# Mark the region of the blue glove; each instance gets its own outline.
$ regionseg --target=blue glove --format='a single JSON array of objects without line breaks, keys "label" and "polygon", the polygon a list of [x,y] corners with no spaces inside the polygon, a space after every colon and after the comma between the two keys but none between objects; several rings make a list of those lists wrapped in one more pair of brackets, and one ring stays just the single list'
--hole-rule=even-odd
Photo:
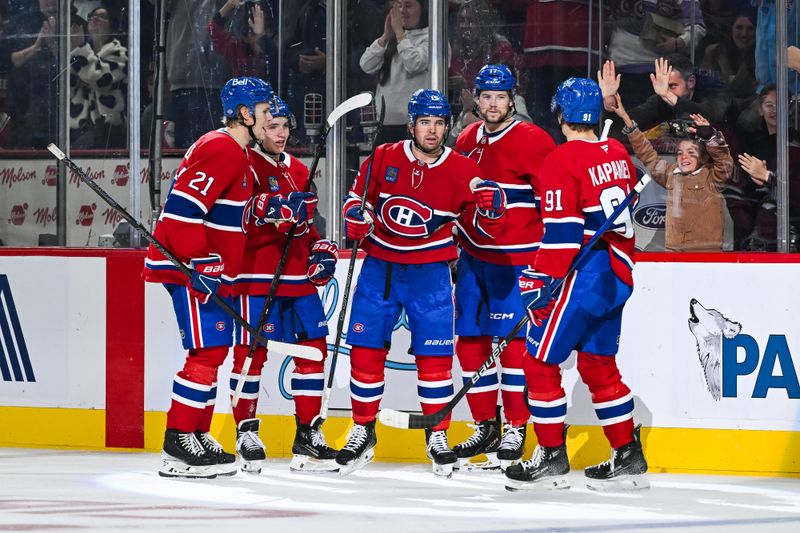
[{"label": "blue glove", "polygon": [[521,295],[529,317],[532,323],[538,327],[542,326],[543,322],[549,317],[554,307],[555,301],[551,292],[550,288],[552,281],[551,277],[540,273],[531,268],[523,270],[518,280],[518,284]]},{"label": "blue glove", "polygon": [[365,209],[363,213],[360,210],[360,206],[356,205],[345,210],[344,216],[346,237],[352,240],[361,240],[371,234],[374,228],[373,219],[373,214],[369,209]]},{"label": "blue glove", "polygon": [[309,261],[309,267],[307,272],[307,276],[310,282],[318,286],[323,286],[327,284],[334,275],[338,257],[338,249],[335,243],[326,239],[315,241],[310,250]]},{"label": "blue glove", "polygon": [[261,193],[251,199],[250,211],[255,220],[256,226],[260,226],[270,223],[288,222],[292,223],[296,221],[289,203],[282,195],[270,195],[266,193]]},{"label": "blue glove", "polygon": [[488,180],[484,180],[476,183],[472,190],[478,212],[483,216],[492,219],[497,219],[501,217],[505,211],[506,207],[506,197],[504,191],[496,182]]},{"label": "blue glove", "polygon": [[313,219],[314,212],[318,200],[315,193],[308,192],[291,192],[287,197],[287,203],[292,212],[294,222],[301,222]]},{"label": "blue glove", "polygon": [[206,304],[217,291],[221,282],[221,278],[224,268],[224,264],[219,254],[211,254],[207,257],[203,258],[196,258],[191,260],[192,271],[189,284],[190,295],[199,300],[201,304]]}]

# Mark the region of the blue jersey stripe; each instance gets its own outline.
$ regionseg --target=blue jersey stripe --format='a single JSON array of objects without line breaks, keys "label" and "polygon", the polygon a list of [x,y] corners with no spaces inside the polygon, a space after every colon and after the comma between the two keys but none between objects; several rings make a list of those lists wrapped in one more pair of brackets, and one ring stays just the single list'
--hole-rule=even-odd
[{"label": "blue jersey stripe", "polygon": [[583,242],[583,225],[576,222],[568,222],[566,223],[545,223],[545,231],[542,240],[542,245],[551,244],[576,243],[579,244]]},{"label": "blue jersey stripe", "polygon": [[242,224],[242,219],[244,210],[243,206],[230,205],[226,204],[215,204],[206,217],[205,221],[219,226],[223,226],[233,228],[241,228]]},{"label": "blue jersey stripe", "polygon": [[501,377],[501,383],[505,385],[521,386],[525,386],[526,382],[524,374],[511,374],[503,373]]},{"label": "blue jersey stripe", "polygon": [[164,213],[171,214],[185,218],[201,220],[205,217],[205,214],[199,206],[193,202],[179,195],[168,195],[164,208]]}]

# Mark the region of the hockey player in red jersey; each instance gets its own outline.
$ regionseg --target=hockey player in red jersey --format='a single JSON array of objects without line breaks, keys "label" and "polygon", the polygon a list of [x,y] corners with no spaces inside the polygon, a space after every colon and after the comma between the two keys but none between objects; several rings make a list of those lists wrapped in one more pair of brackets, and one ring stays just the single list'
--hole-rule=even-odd
[{"label": "hockey player in red jersey", "polygon": [[[456,141],[456,150],[477,162],[484,176],[498,184],[507,200],[507,209],[499,230],[489,231],[481,225],[483,219],[474,217],[474,211],[469,211],[457,221],[458,241],[462,248],[457,265],[455,296],[456,302],[456,350],[465,384],[492,353],[492,337],[504,337],[524,315],[525,311],[517,286],[517,279],[525,267],[533,262],[542,234],[542,225],[537,207],[539,199],[538,175],[544,158],[555,148],[555,143],[545,131],[534,125],[515,120],[513,101],[517,80],[506,65],[485,65],[475,78],[475,110],[484,120],[467,126]],[[524,332],[520,333],[500,355],[500,377],[495,366],[468,391],[467,398],[475,424],[473,435],[453,448],[464,468],[475,468],[469,459],[484,453],[490,460],[487,466],[496,468],[498,459],[503,469],[522,458],[529,413],[524,393],[523,361],[525,352]],[[495,416],[499,388],[501,393],[505,420],[502,437]]]},{"label": "hockey player in red jersey", "polygon": [[235,456],[225,452],[209,432],[215,401],[218,368],[226,357],[233,340],[233,321],[210,297],[215,294],[231,303],[233,287],[241,271],[245,240],[244,219],[250,215],[255,175],[249,161],[249,143],[263,139],[270,114],[268,105],[274,95],[269,85],[260,79],[247,77],[230,79],[221,91],[225,126],[202,136],[188,149],[179,167],[155,230],[155,237],[179,259],[193,270],[189,280],[151,244],[148,250],[144,272],[145,281],[164,284],[171,297],[183,344],[188,353],[185,363],[174,379],[159,474],[168,477],[212,477],[236,474]]},{"label": "hockey player in red jersey", "polygon": [[631,391],[623,382],[616,364],[623,308],[632,291],[634,232],[629,210],[624,212],[594,246],[583,263],[567,277],[557,295],[549,292],[553,279],[564,278],[580,248],[607,219],[635,186],[637,177],[626,149],[616,140],[598,140],[594,130],[602,108],[602,98],[598,84],[589,78],[570,78],[559,86],[552,101],[551,107],[568,142],[558,147],[545,160],[541,174],[541,208],[544,225],[544,234],[533,265],[522,273],[518,284],[532,323],[526,339],[530,357],[526,357],[524,369],[528,388],[528,399],[538,445],[531,460],[506,469],[506,486],[509,490],[568,487],[567,474],[570,468],[565,444],[567,400],[561,381],[560,365],[576,350],[578,372],[589,389],[596,414],[612,447],[612,455],[609,461],[585,469],[587,485],[595,490],[614,487],[641,488],[648,486],[644,474],[648,468],[641,447],[639,428],[633,424],[634,403]]},{"label": "hockey player in red jersey", "polygon": [[[327,354],[327,320],[316,288],[326,284],[333,276],[338,256],[336,244],[320,236],[312,221],[317,195],[306,191],[310,171],[301,161],[284,151],[285,145],[294,124],[294,118],[285,102],[276,95],[271,108],[272,118],[267,125],[265,140],[251,152],[251,161],[256,174],[256,201],[275,206],[275,223],[264,224],[259,219],[248,230],[244,261],[237,288],[242,316],[256,328],[284,249],[288,233],[295,219],[297,225],[280,278],[278,289],[263,328],[263,334],[269,339],[312,346]],[[339,469],[334,460],[336,451],[327,446],[322,430],[311,428],[311,421],[320,411],[324,379],[324,362],[295,358],[291,382],[297,428],[292,450],[294,455],[289,468],[294,471],[329,471]],[[262,369],[267,357],[267,349],[258,343],[252,355],[253,360],[246,376],[240,376],[244,361],[250,350],[251,336],[243,327],[237,327],[230,389],[235,391],[239,379],[245,379],[241,395],[233,411],[237,429],[237,451],[242,459],[244,470],[258,473],[265,455],[265,448],[259,436],[259,420],[256,415]],[[288,220],[280,220],[280,210],[288,205]]]},{"label": "hockey player in red jersey", "polygon": [[[424,413],[436,412],[453,397],[452,375],[454,313],[449,262],[457,257],[452,232],[453,220],[478,205],[478,217],[487,218],[504,210],[501,189],[482,180],[478,164],[442,145],[452,120],[449,103],[439,91],[424,89],[413,93],[408,105],[408,129],[413,139],[379,146],[373,158],[369,186],[365,187],[370,160],[364,162],[343,207],[347,238],[363,241],[363,248],[367,255],[361,268],[353,300],[347,340],[351,347],[351,397],[354,425],[336,459],[343,475],[363,466],[372,459],[376,443],[375,422],[384,388],[384,368],[394,325],[404,307],[411,330],[411,353],[415,355],[418,377],[418,395]],[[426,432],[427,452],[436,475],[449,477],[457,460],[447,441],[449,418]],[[366,209],[362,214],[360,207],[362,195],[366,195]],[[469,184],[477,177],[477,187],[473,193]]]}]

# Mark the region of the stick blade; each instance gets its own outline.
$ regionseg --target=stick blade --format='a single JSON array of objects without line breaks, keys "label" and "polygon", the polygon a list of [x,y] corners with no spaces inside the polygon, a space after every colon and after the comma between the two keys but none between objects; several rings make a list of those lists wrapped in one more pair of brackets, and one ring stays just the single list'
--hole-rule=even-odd
[{"label": "stick blade", "polygon": [[57,159],[61,161],[62,160],[66,157],[63,151],[58,148],[54,143],[49,143],[51,144],[48,144],[47,148]]},{"label": "stick blade", "polygon": [[409,424],[410,414],[391,409],[385,408],[380,411],[378,418],[386,426],[404,429],[409,429]]},{"label": "stick blade", "polygon": [[276,352],[285,355],[318,362],[323,360],[323,355],[321,351],[315,347],[298,344],[293,344],[272,340],[268,340],[268,350]]},{"label": "stick blade", "polygon": [[327,119],[328,126],[331,127],[344,115],[352,110],[366,106],[373,100],[373,94],[370,92],[363,92],[344,101],[331,112]]}]

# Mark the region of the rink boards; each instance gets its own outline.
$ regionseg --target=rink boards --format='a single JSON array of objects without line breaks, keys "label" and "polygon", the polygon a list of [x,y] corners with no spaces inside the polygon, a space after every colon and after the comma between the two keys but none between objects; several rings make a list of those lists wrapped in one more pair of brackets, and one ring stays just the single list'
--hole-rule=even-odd
[{"label": "rink boards", "polygon": [[[793,256],[640,254],[635,272],[636,288],[624,314],[619,366],[636,399],[636,422],[643,424],[647,456],[654,470],[680,471],[687,470],[800,474],[800,340],[796,325],[800,312],[800,258]],[[0,249],[0,378],[0,445],[159,449],[174,371],[182,366],[183,356],[169,298],[163,288],[140,281],[143,252],[114,250]],[[294,428],[290,381],[293,364],[287,357],[272,353],[263,373],[259,414],[264,416],[268,454],[288,455]],[[576,467],[606,457],[609,450],[595,419],[587,389],[579,379],[572,358],[563,372],[569,402],[570,454]],[[409,333],[403,317],[396,326],[386,373],[385,407],[418,411],[415,368],[408,352]],[[349,347],[342,342],[331,402],[333,419],[324,426],[329,440],[342,445],[349,418]],[[386,460],[424,460],[421,432],[394,430],[380,426],[378,456]],[[220,373],[214,430],[224,444],[233,445],[233,429],[227,385],[230,362]],[[331,330],[335,330],[348,259],[341,259],[336,281],[321,291]],[[470,419],[465,404],[455,410],[451,443],[469,434],[464,422]],[[458,368],[454,368],[457,388],[461,383]]]}]

